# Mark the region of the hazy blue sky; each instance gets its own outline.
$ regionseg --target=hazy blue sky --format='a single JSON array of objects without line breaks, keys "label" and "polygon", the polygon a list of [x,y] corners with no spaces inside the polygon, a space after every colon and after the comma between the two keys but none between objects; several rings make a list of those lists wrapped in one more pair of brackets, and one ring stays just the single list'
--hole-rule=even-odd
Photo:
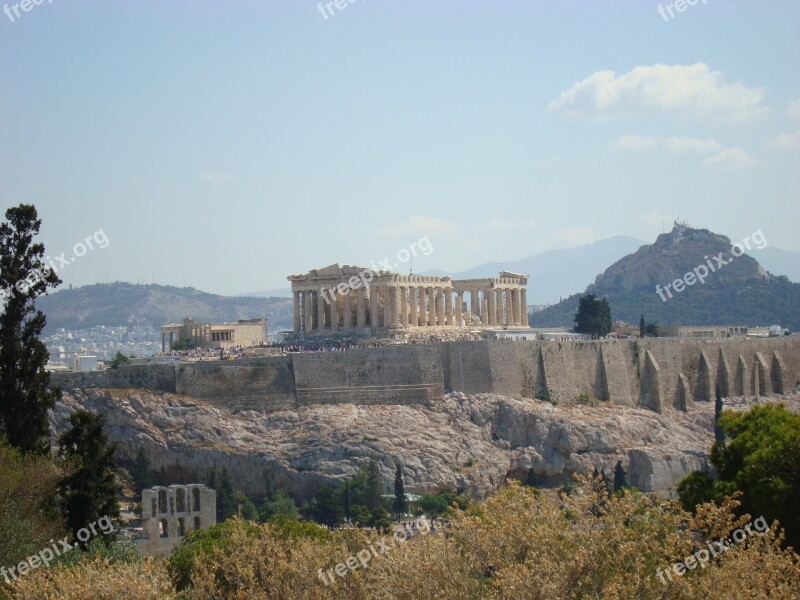
[{"label": "hazy blue sky", "polygon": [[73,245],[101,228],[111,242],[63,268],[62,279],[74,284],[119,280],[165,283],[229,294],[287,286],[285,276],[335,262],[365,265],[391,256],[426,235],[434,251],[414,260],[415,272],[435,267],[455,272],[489,260],[506,260],[625,233],[650,241],[676,217],[739,239],[760,228],[772,246],[800,251],[800,2],[708,0],[661,17],[655,1],[357,0],[323,17],[315,0],[256,1],[45,1],[14,17],[14,1],[0,18],[0,206],[34,202],[44,220],[43,239],[50,254],[71,256]]}]

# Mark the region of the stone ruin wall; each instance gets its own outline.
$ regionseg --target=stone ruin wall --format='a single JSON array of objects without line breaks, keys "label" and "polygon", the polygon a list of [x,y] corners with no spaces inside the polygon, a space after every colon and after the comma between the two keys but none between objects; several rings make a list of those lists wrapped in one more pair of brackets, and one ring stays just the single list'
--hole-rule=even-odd
[{"label": "stone ruin wall", "polygon": [[226,409],[272,411],[313,404],[353,402],[363,404],[428,404],[441,398],[448,389],[472,394],[488,392],[519,397],[547,399],[559,403],[575,401],[582,392],[597,400],[630,406],[642,405],[660,411],[670,407],[684,408],[689,401],[712,401],[717,384],[724,395],[753,397],[756,382],[761,395],[788,392],[797,385],[800,374],[800,336],[754,339],[691,340],[668,338],[660,339],[556,342],[489,340],[352,349],[345,352],[323,352],[225,362],[200,362],[191,364],[126,366],[97,373],[52,374],[52,383],[68,390],[76,388],[139,388],[184,394]]}]

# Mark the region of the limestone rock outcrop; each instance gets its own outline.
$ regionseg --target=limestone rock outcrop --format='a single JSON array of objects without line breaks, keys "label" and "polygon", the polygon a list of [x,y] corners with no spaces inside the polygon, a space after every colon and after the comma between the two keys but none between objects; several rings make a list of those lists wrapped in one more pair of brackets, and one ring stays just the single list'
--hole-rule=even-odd
[{"label": "limestone rock outcrop", "polygon": [[407,491],[426,494],[453,488],[480,500],[488,496],[508,477],[526,478],[532,468],[540,485],[560,485],[571,473],[590,473],[596,466],[611,474],[617,461],[622,461],[631,484],[644,491],[668,493],[684,475],[703,466],[713,438],[713,403],[692,403],[687,412],[671,410],[665,414],[621,406],[553,406],[547,402],[485,394],[450,393],[433,405],[396,406],[343,404],[315,405],[265,414],[252,411],[230,413],[188,396],[139,390],[95,390],[66,392],[50,415],[54,437],[68,425],[69,414],[82,407],[106,415],[108,436],[119,444],[119,458],[132,460],[142,444],[154,469],[193,471],[201,479],[208,469],[228,469],[236,486],[256,498],[279,486],[298,499],[308,498],[320,482],[336,483],[353,474],[358,465],[372,457],[378,458],[388,493],[397,461],[403,464]]}]

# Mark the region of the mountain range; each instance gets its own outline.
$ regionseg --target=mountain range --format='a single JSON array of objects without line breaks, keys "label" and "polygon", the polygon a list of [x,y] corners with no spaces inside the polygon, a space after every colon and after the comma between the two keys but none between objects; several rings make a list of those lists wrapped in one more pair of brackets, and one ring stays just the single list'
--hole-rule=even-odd
[{"label": "mountain range", "polygon": [[[689,289],[664,303],[654,291],[656,283],[666,284],[704,261],[706,254],[730,250],[730,241],[727,237],[689,228],[692,233],[683,233],[678,243],[675,231],[661,235],[653,246],[629,236],[616,236],[579,247],[549,251],[516,260],[488,262],[461,272],[427,271],[432,275],[450,275],[458,279],[496,276],[500,270],[529,274],[528,301],[530,305],[554,305],[535,315],[535,324],[543,326],[571,326],[577,305],[578,291],[589,289],[613,299],[613,317],[638,322],[639,315],[646,311],[649,322],[655,320],[663,324],[681,322],[692,324],[731,322],[750,324],[779,323],[787,327],[800,329],[795,307],[777,314],[773,309],[793,300],[800,280],[800,252],[791,252],[767,246],[760,250],[755,247],[704,285]],[[191,316],[199,321],[228,322],[240,319],[269,317],[271,331],[291,328],[292,308],[289,288],[232,297],[206,293],[195,289],[151,284],[145,285],[118,282],[63,289],[39,299],[36,304],[47,314],[47,334],[58,328],[79,329],[97,326],[148,325],[156,327]],[[766,303],[756,311],[758,303]]]}]

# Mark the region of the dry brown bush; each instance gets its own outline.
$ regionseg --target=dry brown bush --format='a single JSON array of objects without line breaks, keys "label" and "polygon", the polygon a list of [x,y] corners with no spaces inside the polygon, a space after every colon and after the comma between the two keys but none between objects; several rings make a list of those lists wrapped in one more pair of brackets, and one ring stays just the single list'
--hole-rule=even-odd
[{"label": "dry brown bush", "polygon": [[[242,599],[387,599],[410,600],[438,598],[467,600],[536,598],[681,599],[710,598],[796,598],[800,589],[800,556],[782,547],[774,525],[765,535],[755,535],[732,547],[702,569],[698,567],[664,585],[655,575],[657,567],[663,570],[697,550],[751,521],[751,517],[733,517],[736,499],[728,499],[722,506],[706,505],[694,516],[683,511],[676,503],[629,492],[610,497],[597,483],[585,479],[572,496],[536,492],[513,484],[468,512],[457,511],[448,529],[400,543],[390,542],[391,552],[371,560],[367,569],[359,567],[326,587],[318,576],[318,570],[328,570],[378,539],[358,531],[339,532],[326,541],[282,538],[270,525],[261,526],[257,536],[243,534],[232,546],[236,551],[216,551],[193,568],[192,590],[181,595],[181,600]],[[70,590],[83,588],[94,592],[99,587],[135,590],[136,598],[164,598],[164,573],[159,566],[151,563],[137,569],[88,564],[56,577],[33,576],[20,587],[20,598],[65,598],[78,596],[47,594],[39,591],[45,580],[52,590],[70,580]],[[80,597],[123,598],[128,596],[90,595]],[[143,589],[159,590],[150,596]]]}]

